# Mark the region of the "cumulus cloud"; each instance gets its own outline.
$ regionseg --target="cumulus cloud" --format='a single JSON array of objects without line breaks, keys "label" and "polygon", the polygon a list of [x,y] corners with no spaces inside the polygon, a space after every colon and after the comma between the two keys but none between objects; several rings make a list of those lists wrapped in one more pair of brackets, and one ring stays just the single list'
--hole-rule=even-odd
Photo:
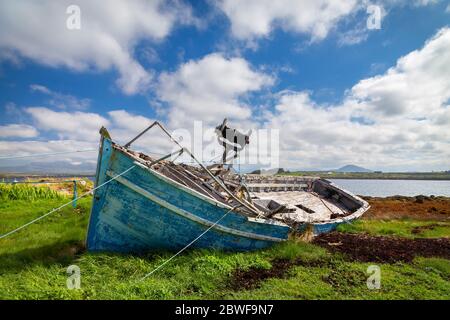
[{"label": "cumulus cloud", "polygon": [[[124,110],[112,110],[104,117],[96,113],[55,111],[44,107],[30,107],[25,109],[26,113],[30,115],[36,127],[12,124],[0,127],[0,139],[10,137],[26,139],[20,141],[0,140],[0,154],[19,156],[38,154],[60,153],[68,151],[97,149],[99,140],[99,130],[102,126],[106,126],[114,141],[123,144],[127,142],[155,120],[139,115],[135,115]],[[92,169],[97,157],[96,152],[82,152],[63,155],[13,160],[2,160],[0,167],[11,169],[15,167],[25,168],[30,171],[34,167],[43,169],[48,162],[48,166],[55,161],[72,165],[78,164],[84,169]],[[174,146],[167,137],[155,128],[135,142],[132,146],[134,150],[145,152],[156,157],[163,153],[167,154],[173,150]],[[59,138],[46,141],[31,139],[38,136],[37,127],[40,131],[55,135]]]},{"label": "cumulus cloud", "polygon": [[37,84],[33,84],[29,86],[32,91],[41,93],[50,97],[48,104],[56,107],[62,109],[76,109],[83,110],[89,108],[92,100],[85,98],[80,99],[72,95],[53,91],[42,85]]},{"label": "cumulus cloud", "polygon": [[93,139],[98,140],[98,131],[101,126],[108,126],[109,121],[103,117],[95,113],[75,112],[71,113],[67,112],[57,112],[45,107],[31,107],[24,109],[32,118],[38,128],[45,131],[54,131],[62,139],[70,139],[90,141]]},{"label": "cumulus cloud", "polygon": [[[136,115],[121,109],[108,112],[106,116],[102,116],[96,113],[83,112],[79,111],[75,112],[55,111],[45,107],[28,107],[24,111],[30,115],[36,127],[41,131],[56,135],[62,140],[67,140],[83,142],[90,144],[96,144],[99,140],[99,130],[102,126],[106,127],[115,141],[122,144],[126,143],[151,124],[154,120],[141,115]],[[142,137],[133,144],[133,147],[141,151],[161,153],[171,151],[172,145],[168,138],[155,128],[155,129]],[[14,125],[9,125],[4,127],[0,127],[0,136],[7,135],[19,137],[19,128]],[[38,130],[33,127],[24,125],[22,129],[26,127],[27,131],[22,132],[22,137],[36,137]],[[36,130],[36,134],[32,136],[30,130],[32,128]],[[24,132],[28,132],[29,136],[23,136]]]},{"label": "cumulus cloud", "polygon": [[[59,140],[42,141],[31,139],[24,141],[0,141],[0,154],[3,156],[23,156],[40,154],[45,156],[25,158],[20,158],[0,161],[0,167],[2,170],[15,172],[19,171],[32,172],[51,172],[68,173],[73,165],[77,165],[77,172],[94,172],[97,156],[97,152],[84,152],[65,154],[59,154],[62,152],[72,152],[75,150],[88,150],[97,149],[98,145],[98,141],[92,142],[65,139]],[[57,155],[49,156],[54,153],[58,153]]]},{"label": "cumulus cloud", "polygon": [[362,80],[350,90],[342,104],[331,106],[317,104],[311,98],[309,92],[282,92],[273,112],[269,112],[266,116],[269,126],[280,129],[284,165],[293,167],[301,165],[311,168],[333,168],[341,164],[355,163],[371,167],[384,169],[407,168],[419,170],[441,169],[446,167],[450,158],[450,109],[449,105],[450,93],[450,29],[446,28],[441,30],[425,44],[423,48],[414,51],[399,59],[396,65],[384,74]]},{"label": "cumulus cloud", "polygon": [[32,138],[38,136],[38,131],[33,126],[21,124],[10,124],[8,125],[0,126],[0,138],[12,137],[21,138]]},{"label": "cumulus cloud", "polygon": [[286,31],[290,31],[310,35],[313,40],[320,40],[326,37],[330,30],[345,16],[357,9],[358,0],[343,0],[335,1],[319,0],[315,1],[301,0],[283,0],[279,1],[263,0],[250,0],[246,1],[232,0],[225,0],[220,2],[220,7],[230,20],[232,32],[234,36],[240,39],[251,39],[257,37],[267,37],[275,27],[279,27]]},{"label": "cumulus cloud", "polygon": [[245,59],[236,57],[232,58],[227,58],[218,53],[212,53],[196,61],[190,61],[182,65],[174,73],[163,72],[159,78],[157,93],[160,100],[166,102],[169,106],[169,123],[171,127],[178,127],[192,124],[193,119],[201,119],[206,123],[218,123],[226,117],[240,120],[249,118],[251,114],[251,108],[239,99],[246,94],[261,89],[265,86],[272,84],[274,80],[271,76],[252,68]]},{"label": "cumulus cloud", "polygon": [[39,1],[26,0],[22,1],[0,1],[0,52],[8,52],[10,56],[12,52],[40,63],[54,67],[63,66],[79,72],[93,69],[103,71],[114,68],[119,74],[117,84],[125,94],[133,94],[147,88],[153,76],[151,71],[145,70],[142,66],[133,56],[133,51],[139,40],[148,39],[155,41],[159,41],[167,36],[176,23],[193,23],[190,7],[177,2],[172,6],[165,5],[161,0],[152,1],[136,0],[129,1],[115,0],[106,2],[95,0],[81,0],[76,2],[81,11],[81,30],[69,30],[66,26],[66,21],[69,16],[65,10],[74,3],[68,0],[58,1]]},{"label": "cumulus cloud", "polygon": [[399,59],[396,65],[388,70],[385,74],[363,80],[353,87],[351,91],[351,98],[357,100],[360,105],[360,113],[374,118],[387,117],[394,117],[397,121],[399,117],[437,119],[445,110],[442,105],[450,99],[450,28],[444,28],[428,41],[423,48],[414,51]]},{"label": "cumulus cloud", "polygon": [[230,22],[232,35],[239,40],[245,40],[252,49],[256,47],[255,40],[259,38],[268,38],[274,30],[279,29],[284,31],[308,36],[314,42],[323,40],[333,31],[337,31],[339,45],[354,45],[366,40],[372,30],[366,29],[366,18],[357,14],[360,13],[366,14],[367,6],[376,5],[381,9],[381,19],[393,8],[406,5],[418,7],[436,4],[440,0],[379,0],[374,2],[367,0],[318,0],[314,1],[304,0],[280,0],[276,1],[266,0],[248,0],[244,1],[234,0],[223,0],[218,3],[219,9],[226,15]]}]

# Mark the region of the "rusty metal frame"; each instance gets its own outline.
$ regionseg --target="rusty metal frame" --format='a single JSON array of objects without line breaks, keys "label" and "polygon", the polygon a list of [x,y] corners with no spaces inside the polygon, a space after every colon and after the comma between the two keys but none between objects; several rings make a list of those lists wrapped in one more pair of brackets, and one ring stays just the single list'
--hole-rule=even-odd
[{"label": "rusty metal frame", "polygon": [[154,122],[130,141],[124,145],[124,148],[128,149],[131,145],[134,142],[156,125],[160,127],[160,128],[170,139],[173,142],[182,149],[204,170],[205,170],[212,179],[231,197],[237,202],[246,208],[252,213],[260,217],[263,213],[252,204],[244,200],[237,197],[227,188],[225,184],[221,181],[204,165],[196,158],[188,148],[184,147],[177,141],[173,137],[163,125],[157,121]]}]

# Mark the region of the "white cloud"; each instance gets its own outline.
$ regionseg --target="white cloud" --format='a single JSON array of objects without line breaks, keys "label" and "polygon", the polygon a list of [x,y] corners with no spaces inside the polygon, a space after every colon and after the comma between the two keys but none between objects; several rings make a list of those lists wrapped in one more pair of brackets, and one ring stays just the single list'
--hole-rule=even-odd
[{"label": "white cloud", "polygon": [[30,89],[35,92],[39,92],[46,95],[50,97],[48,104],[57,107],[61,109],[74,109],[83,110],[89,108],[91,101],[90,99],[84,98],[80,99],[72,95],[66,94],[61,93],[53,91],[44,86],[36,84],[30,85]]},{"label": "white cloud", "polygon": [[419,6],[423,6],[432,5],[437,3],[441,0],[415,0],[414,3],[414,5]]},{"label": "white cloud", "polygon": [[33,119],[39,129],[50,131],[55,131],[61,139],[73,139],[87,141],[93,141],[98,140],[98,130],[103,126],[108,126],[109,121],[103,117],[95,113],[75,112],[71,113],[67,112],[57,112],[47,108],[41,107],[30,107],[25,110]]},{"label": "white cloud", "polygon": [[[108,112],[111,124],[109,130],[113,139],[120,144],[125,144],[140,133],[155,121],[155,119],[151,119],[141,115],[136,115],[123,110],[116,110]],[[169,138],[156,126],[142,136],[132,144],[132,149],[154,155],[166,154],[177,148],[175,144],[169,140]]]},{"label": "white cloud", "polygon": [[28,138],[32,138],[38,136],[38,131],[33,127],[29,125],[19,124],[10,124],[8,125],[0,126],[0,138],[11,137]]},{"label": "white cloud", "polygon": [[81,30],[70,30],[66,28],[66,20],[69,16],[66,12],[67,7],[74,1],[42,1],[24,0],[22,1],[0,1],[0,46],[1,52],[15,52],[22,56],[43,64],[55,67],[63,66],[76,71],[84,71],[93,69],[103,71],[113,68],[121,74],[117,80],[117,84],[125,94],[133,94],[147,88],[152,78],[152,73],[144,69],[133,57],[133,50],[140,39],[148,39],[158,41],[166,37],[176,23],[192,23],[191,9],[177,1],[174,6],[165,5],[161,0],[150,1],[138,0],[129,1],[119,0],[112,0],[107,2],[95,0],[80,0],[75,3],[81,8]]},{"label": "white cloud", "polygon": [[398,121],[398,117],[416,118],[423,117],[431,119],[437,117],[444,111],[443,104],[450,99],[450,28],[444,28],[428,41],[422,49],[414,51],[399,59],[396,65],[388,70],[385,74],[360,81],[351,91],[351,97],[360,103],[361,114],[370,116],[376,119],[382,117],[391,117]]},{"label": "white cloud", "polygon": [[114,126],[121,129],[125,129],[133,132],[142,130],[149,126],[154,120],[147,118],[143,116],[130,114],[130,113],[124,110],[116,110],[108,112],[108,113]]},{"label": "white cloud", "polygon": [[[89,143],[97,143],[99,140],[99,129],[104,126],[108,129],[114,141],[124,144],[130,140],[151,124],[155,120],[139,115],[135,115],[124,110],[115,110],[108,112],[106,117],[100,115],[96,113],[80,112],[68,112],[56,111],[43,107],[29,107],[24,110],[31,116],[36,127],[42,131],[55,134],[62,140],[68,140]],[[138,150],[145,151],[164,152],[171,151],[172,144],[167,137],[163,135],[160,130],[156,128],[139,139],[132,146]]]},{"label": "white cloud", "polygon": [[369,34],[370,30],[365,27],[367,26],[359,25],[355,28],[347,31],[342,32],[338,34],[338,45],[342,46],[349,45],[354,45],[366,41],[369,36]]},{"label": "white cloud", "polygon": [[230,20],[233,35],[239,39],[251,39],[257,37],[268,37],[274,28],[279,27],[286,31],[290,31],[310,35],[313,40],[320,40],[326,37],[330,30],[344,17],[358,9],[358,0],[337,0],[333,1],[321,0],[314,1],[304,0],[282,0],[278,1],[264,0],[249,0],[245,1],[233,0],[224,0],[220,2],[220,7]]},{"label": "white cloud", "polygon": [[248,119],[251,114],[251,108],[239,99],[249,92],[259,90],[265,86],[270,85],[273,81],[272,77],[257,70],[253,70],[247,61],[241,58],[226,58],[220,54],[216,53],[206,56],[199,61],[190,61],[180,66],[178,70],[172,73],[165,72],[160,75],[157,91],[158,97],[169,105],[168,115],[170,127],[179,127],[187,124],[191,126],[193,120],[201,120],[207,123],[217,123],[222,121],[225,116],[234,119]]},{"label": "white cloud", "polygon": [[[124,110],[116,110],[108,112],[107,118],[95,113],[55,111],[44,107],[31,107],[25,109],[26,113],[30,114],[37,128],[41,130],[58,136],[60,140],[39,141],[35,140],[15,141],[0,141],[0,155],[26,155],[93,149],[97,147],[99,139],[99,130],[102,126],[106,126],[114,141],[123,144],[130,140],[154,121],[143,116],[132,114]],[[26,160],[14,161],[3,160],[0,164],[1,167],[25,166],[25,168],[32,168],[28,164],[37,162],[41,164],[46,162],[61,161],[73,165],[83,163],[83,168],[87,164],[94,164],[97,156],[96,152],[61,155],[56,157],[30,158]],[[173,143],[155,127],[152,131],[143,136],[133,144],[133,149],[150,153],[169,153],[173,148]],[[11,137],[32,138],[37,136],[37,129],[28,125],[13,125],[0,126],[0,137]]]},{"label": "white cloud", "polygon": [[[18,170],[28,172],[32,171],[47,172],[53,172],[68,173],[67,171],[71,165],[80,164],[78,172],[94,172],[97,156],[97,152],[84,152],[65,154],[59,154],[51,156],[45,156],[13,159],[0,161],[0,166],[1,170],[5,170],[17,172]],[[98,139],[94,142],[90,142],[74,140],[64,140],[59,140],[41,141],[37,140],[17,141],[0,141],[0,154],[3,156],[24,156],[40,154],[48,154],[66,152],[71,152],[75,150],[89,150],[98,148]],[[54,167],[56,163],[59,167]]]},{"label": "white cloud", "polygon": [[[97,147],[99,139],[93,143],[84,141],[68,140],[64,139],[62,140],[58,140],[40,141],[36,140],[20,141],[0,141],[0,154],[4,155],[25,156],[23,155],[42,154],[64,152],[68,152],[76,150],[83,150],[95,148]],[[71,158],[78,160],[86,157],[85,155],[80,153],[71,155]],[[95,159],[96,155],[89,154],[88,159]]]},{"label": "white cloud", "polygon": [[[353,45],[366,40],[371,32],[366,27],[366,11],[369,5],[377,5],[381,10],[381,18],[383,19],[391,8],[402,6],[412,6],[419,7],[437,4],[441,0],[380,0],[376,1],[364,0],[280,0],[276,1],[268,0],[221,0],[217,5],[230,20],[232,36],[240,40],[245,40],[249,48],[257,48],[255,40],[259,38],[268,38],[274,30],[279,29],[288,32],[309,36],[312,42],[323,40],[333,31],[337,32],[339,45]],[[357,15],[363,11],[364,15]]]},{"label": "white cloud", "polygon": [[283,166],[318,168],[333,168],[339,165],[354,163],[377,169],[385,169],[436,170],[448,167],[450,156],[450,132],[448,128],[450,124],[450,29],[446,28],[440,31],[420,49],[414,51],[399,59],[396,65],[388,70],[385,74],[362,80],[351,89],[343,103],[335,106],[320,105],[312,101],[308,92],[282,92],[274,111],[266,115],[269,126],[280,129]]}]

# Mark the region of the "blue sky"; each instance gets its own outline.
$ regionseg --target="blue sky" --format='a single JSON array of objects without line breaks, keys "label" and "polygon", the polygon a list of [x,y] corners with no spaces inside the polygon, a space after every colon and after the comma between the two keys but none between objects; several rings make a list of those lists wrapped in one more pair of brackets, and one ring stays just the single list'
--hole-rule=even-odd
[{"label": "blue sky", "polygon": [[[448,1],[359,1],[355,0],[325,1],[236,1],[113,1],[106,9],[101,1],[44,2],[39,7],[32,1],[4,1],[0,3],[0,107],[3,115],[0,119],[0,152],[2,156],[64,151],[96,147],[98,126],[106,125],[118,140],[126,140],[154,119],[162,120],[170,129],[186,128],[191,131],[194,121],[203,121],[205,128],[217,125],[225,116],[240,128],[270,128],[280,130],[281,167],[307,169],[328,169],[351,163],[379,170],[408,171],[450,170],[450,148],[449,143],[450,53],[450,6]],[[66,9],[71,4],[78,4],[80,11],[81,30],[68,30]],[[380,29],[367,29],[367,7],[376,4],[382,14]],[[61,159],[75,166],[94,165],[95,155],[68,156]],[[24,161],[1,160],[0,168],[27,165]],[[157,140],[153,150],[164,150],[164,142]],[[137,146],[145,149],[151,143],[150,139]]]}]

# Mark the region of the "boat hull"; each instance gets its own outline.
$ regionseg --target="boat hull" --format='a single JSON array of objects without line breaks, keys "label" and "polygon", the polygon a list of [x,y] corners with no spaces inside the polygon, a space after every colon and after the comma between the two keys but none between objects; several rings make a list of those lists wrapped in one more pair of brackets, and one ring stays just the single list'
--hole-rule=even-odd
[{"label": "boat hull", "polygon": [[[101,185],[107,181],[112,180],[95,191],[88,230],[87,247],[88,251],[139,252],[143,252],[158,249],[179,250],[194,241],[190,247],[197,248],[214,248],[223,250],[244,251],[264,248],[287,239],[290,228],[286,225],[272,221],[250,218],[232,211],[225,205],[200,195],[146,167],[136,164],[135,159],[113,147],[112,142],[106,138],[102,139],[97,170],[96,185]],[[134,167],[122,176],[111,179],[131,167]]]}]

